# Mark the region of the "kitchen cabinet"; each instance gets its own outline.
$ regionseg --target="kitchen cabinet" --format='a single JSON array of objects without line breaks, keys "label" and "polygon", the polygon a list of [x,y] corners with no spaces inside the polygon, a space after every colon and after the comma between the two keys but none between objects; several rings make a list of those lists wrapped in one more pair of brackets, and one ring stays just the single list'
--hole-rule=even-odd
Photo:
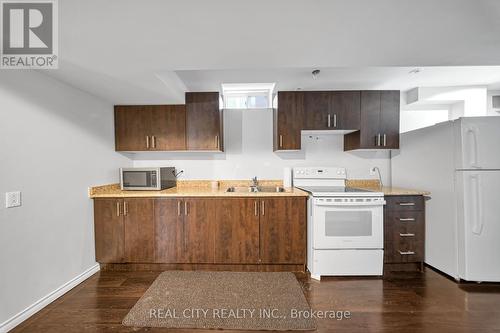
[{"label": "kitchen cabinet", "polygon": [[263,263],[274,263],[278,264],[301,263],[305,262],[306,250],[306,198],[301,198],[282,197],[278,198],[266,198],[260,200],[260,261]]},{"label": "kitchen cabinet", "polygon": [[425,241],[425,204],[423,196],[390,196],[385,198],[387,203],[384,209],[384,264],[417,264],[421,268],[424,259]]},{"label": "kitchen cabinet", "polygon": [[214,263],[214,234],[215,212],[215,201],[211,199],[199,198],[184,199],[184,254],[183,261],[187,263]]},{"label": "kitchen cabinet", "polygon": [[155,199],[154,206],[155,236],[155,262],[164,263],[173,263],[182,262],[185,245],[184,240],[184,216],[182,211],[183,205],[183,200],[172,198],[162,198],[160,199]]},{"label": "kitchen cabinet", "polygon": [[273,115],[274,119],[273,123],[274,141],[274,151],[299,150],[301,149],[301,131],[304,127],[304,92],[294,92],[278,91],[278,108],[273,110]]},{"label": "kitchen cabinet", "polygon": [[151,113],[147,106],[115,106],[115,147],[116,151],[138,151],[149,150],[151,144],[150,139]]},{"label": "kitchen cabinet", "polygon": [[304,91],[304,110],[305,124],[304,129],[309,130],[359,130],[360,126],[360,91]]},{"label": "kitchen cabinet", "polygon": [[185,96],[186,104],[186,126],[187,150],[198,150],[223,151],[223,112],[219,106],[219,92],[187,92]]},{"label": "kitchen cabinet", "polygon": [[121,213],[123,206],[123,200],[113,199],[98,199],[94,201],[94,223],[95,245],[95,251],[96,261],[103,263],[119,263],[124,262],[124,222]]},{"label": "kitchen cabinet", "polygon": [[116,151],[155,151],[186,150],[186,110],[184,105],[152,105],[150,106],[115,106],[115,147]]},{"label": "kitchen cabinet", "polygon": [[156,251],[155,262],[170,263],[213,263],[214,259],[214,236],[215,210],[215,201],[211,199],[197,198],[181,198],[177,199],[165,198],[155,199],[155,221],[156,233],[155,237]]},{"label": "kitchen cabinet", "polygon": [[96,258],[99,263],[122,263],[194,265],[213,265],[228,268],[232,265],[239,267],[243,265],[288,265],[294,269],[305,265],[306,245],[306,197],[262,197],[187,198],[152,198],[94,199],[95,214]]},{"label": "kitchen cabinet", "polygon": [[125,253],[124,258],[126,262],[151,262],[154,258],[154,231],[153,208],[153,200],[148,198],[144,199],[140,198],[128,198],[123,200],[123,209],[122,213],[124,222],[124,239]]},{"label": "kitchen cabinet", "polygon": [[217,204],[215,230],[215,263],[259,263],[259,213],[260,201],[256,198],[229,198],[222,200],[217,200]]},{"label": "kitchen cabinet", "polygon": [[154,242],[153,207],[152,200],[148,199],[142,199],[128,198],[126,199],[98,199],[94,201],[95,240],[96,252],[96,260],[101,263],[122,262],[150,262],[154,257]]},{"label": "kitchen cabinet", "polygon": [[186,109],[185,105],[156,105],[151,107],[151,141],[150,150],[163,151],[181,151],[186,149]]},{"label": "kitchen cabinet", "polygon": [[360,130],[344,135],[344,150],[365,149],[399,149],[399,130],[400,108],[400,91],[361,91],[361,95]]}]

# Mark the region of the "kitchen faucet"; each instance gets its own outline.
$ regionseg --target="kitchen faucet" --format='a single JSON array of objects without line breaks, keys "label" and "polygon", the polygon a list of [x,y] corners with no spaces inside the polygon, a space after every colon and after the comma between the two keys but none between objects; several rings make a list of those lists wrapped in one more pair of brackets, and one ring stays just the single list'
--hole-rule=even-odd
[{"label": "kitchen faucet", "polygon": [[250,186],[254,187],[257,187],[258,185],[258,183],[257,176],[256,176],[252,178],[252,185]]}]

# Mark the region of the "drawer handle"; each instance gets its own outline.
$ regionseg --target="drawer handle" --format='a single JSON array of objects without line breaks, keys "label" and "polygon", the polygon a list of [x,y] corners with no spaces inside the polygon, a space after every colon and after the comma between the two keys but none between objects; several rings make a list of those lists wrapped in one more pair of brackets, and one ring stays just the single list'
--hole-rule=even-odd
[{"label": "drawer handle", "polygon": [[415,221],[415,218],[399,218],[400,221],[403,222],[411,221]]},{"label": "drawer handle", "polygon": [[413,233],[400,233],[400,235],[399,233],[400,237],[413,237],[416,235]]},{"label": "drawer handle", "polygon": [[410,251],[399,251],[400,255],[414,255],[415,253],[416,252]]},{"label": "drawer handle", "polygon": [[398,204],[401,206],[415,206],[415,203],[411,202],[402,202]]}]

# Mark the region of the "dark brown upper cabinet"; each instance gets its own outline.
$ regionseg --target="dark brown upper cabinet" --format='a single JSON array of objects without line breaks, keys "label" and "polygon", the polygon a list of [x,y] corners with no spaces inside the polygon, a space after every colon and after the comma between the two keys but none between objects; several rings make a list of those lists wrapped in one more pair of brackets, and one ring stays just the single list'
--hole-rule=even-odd
[{"label": "dark brown upper cabinet", "polygon": [[151,150],[164,151],[186,150],[186,109],[185,105],[160,105],[151,107],[152,116],[151,117],[152,120],[151,127],[153,135]]},{"label": "dark brown upper cabinet", "polygon": [[309,130],[358,130],[360,127],[360,97],[361,95],[359,91],[304,91],[304,115],[306,119],[304,129]]},{"label": "dark brown upper cabinet", "polygon": [[115,106],[115,147],[116,151],[165,151],[186,150],[186,109],[184,105],[152,105],[150,106]]},{"label": "dark brown upper cabinet", "polygon": [[186,104],[186,126],[187,148],[189,150],[223,151],[223,116],[222,111],[219,107],[219,92],[187,92],[185,96]]},{"label": "dark brown upper cabinet", "polygon": [[274,110],[274,125],[273,129],[274,135],[274,143],[273,145],[274,151],[291,150],[301,150],[301,131],[304,127],[304,92],[292,92],[278,91],[278,108]]},{"label": "dark brown upper cabinet", "polygon": [[344,136],[344,150],[367,149],[399,149],[399,130],[400,108],[400,91],[361,91],[361,98],[360,130]]}]

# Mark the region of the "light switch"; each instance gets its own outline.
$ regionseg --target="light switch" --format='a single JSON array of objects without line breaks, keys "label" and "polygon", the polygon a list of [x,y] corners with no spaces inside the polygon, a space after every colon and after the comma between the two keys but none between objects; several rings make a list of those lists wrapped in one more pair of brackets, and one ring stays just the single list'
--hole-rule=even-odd
[{"label": "light switch", "polygon": [[21,192],[17,191],[15,192],[7,192],[6,195],[6,208],[9,208],[21,206]]}]

